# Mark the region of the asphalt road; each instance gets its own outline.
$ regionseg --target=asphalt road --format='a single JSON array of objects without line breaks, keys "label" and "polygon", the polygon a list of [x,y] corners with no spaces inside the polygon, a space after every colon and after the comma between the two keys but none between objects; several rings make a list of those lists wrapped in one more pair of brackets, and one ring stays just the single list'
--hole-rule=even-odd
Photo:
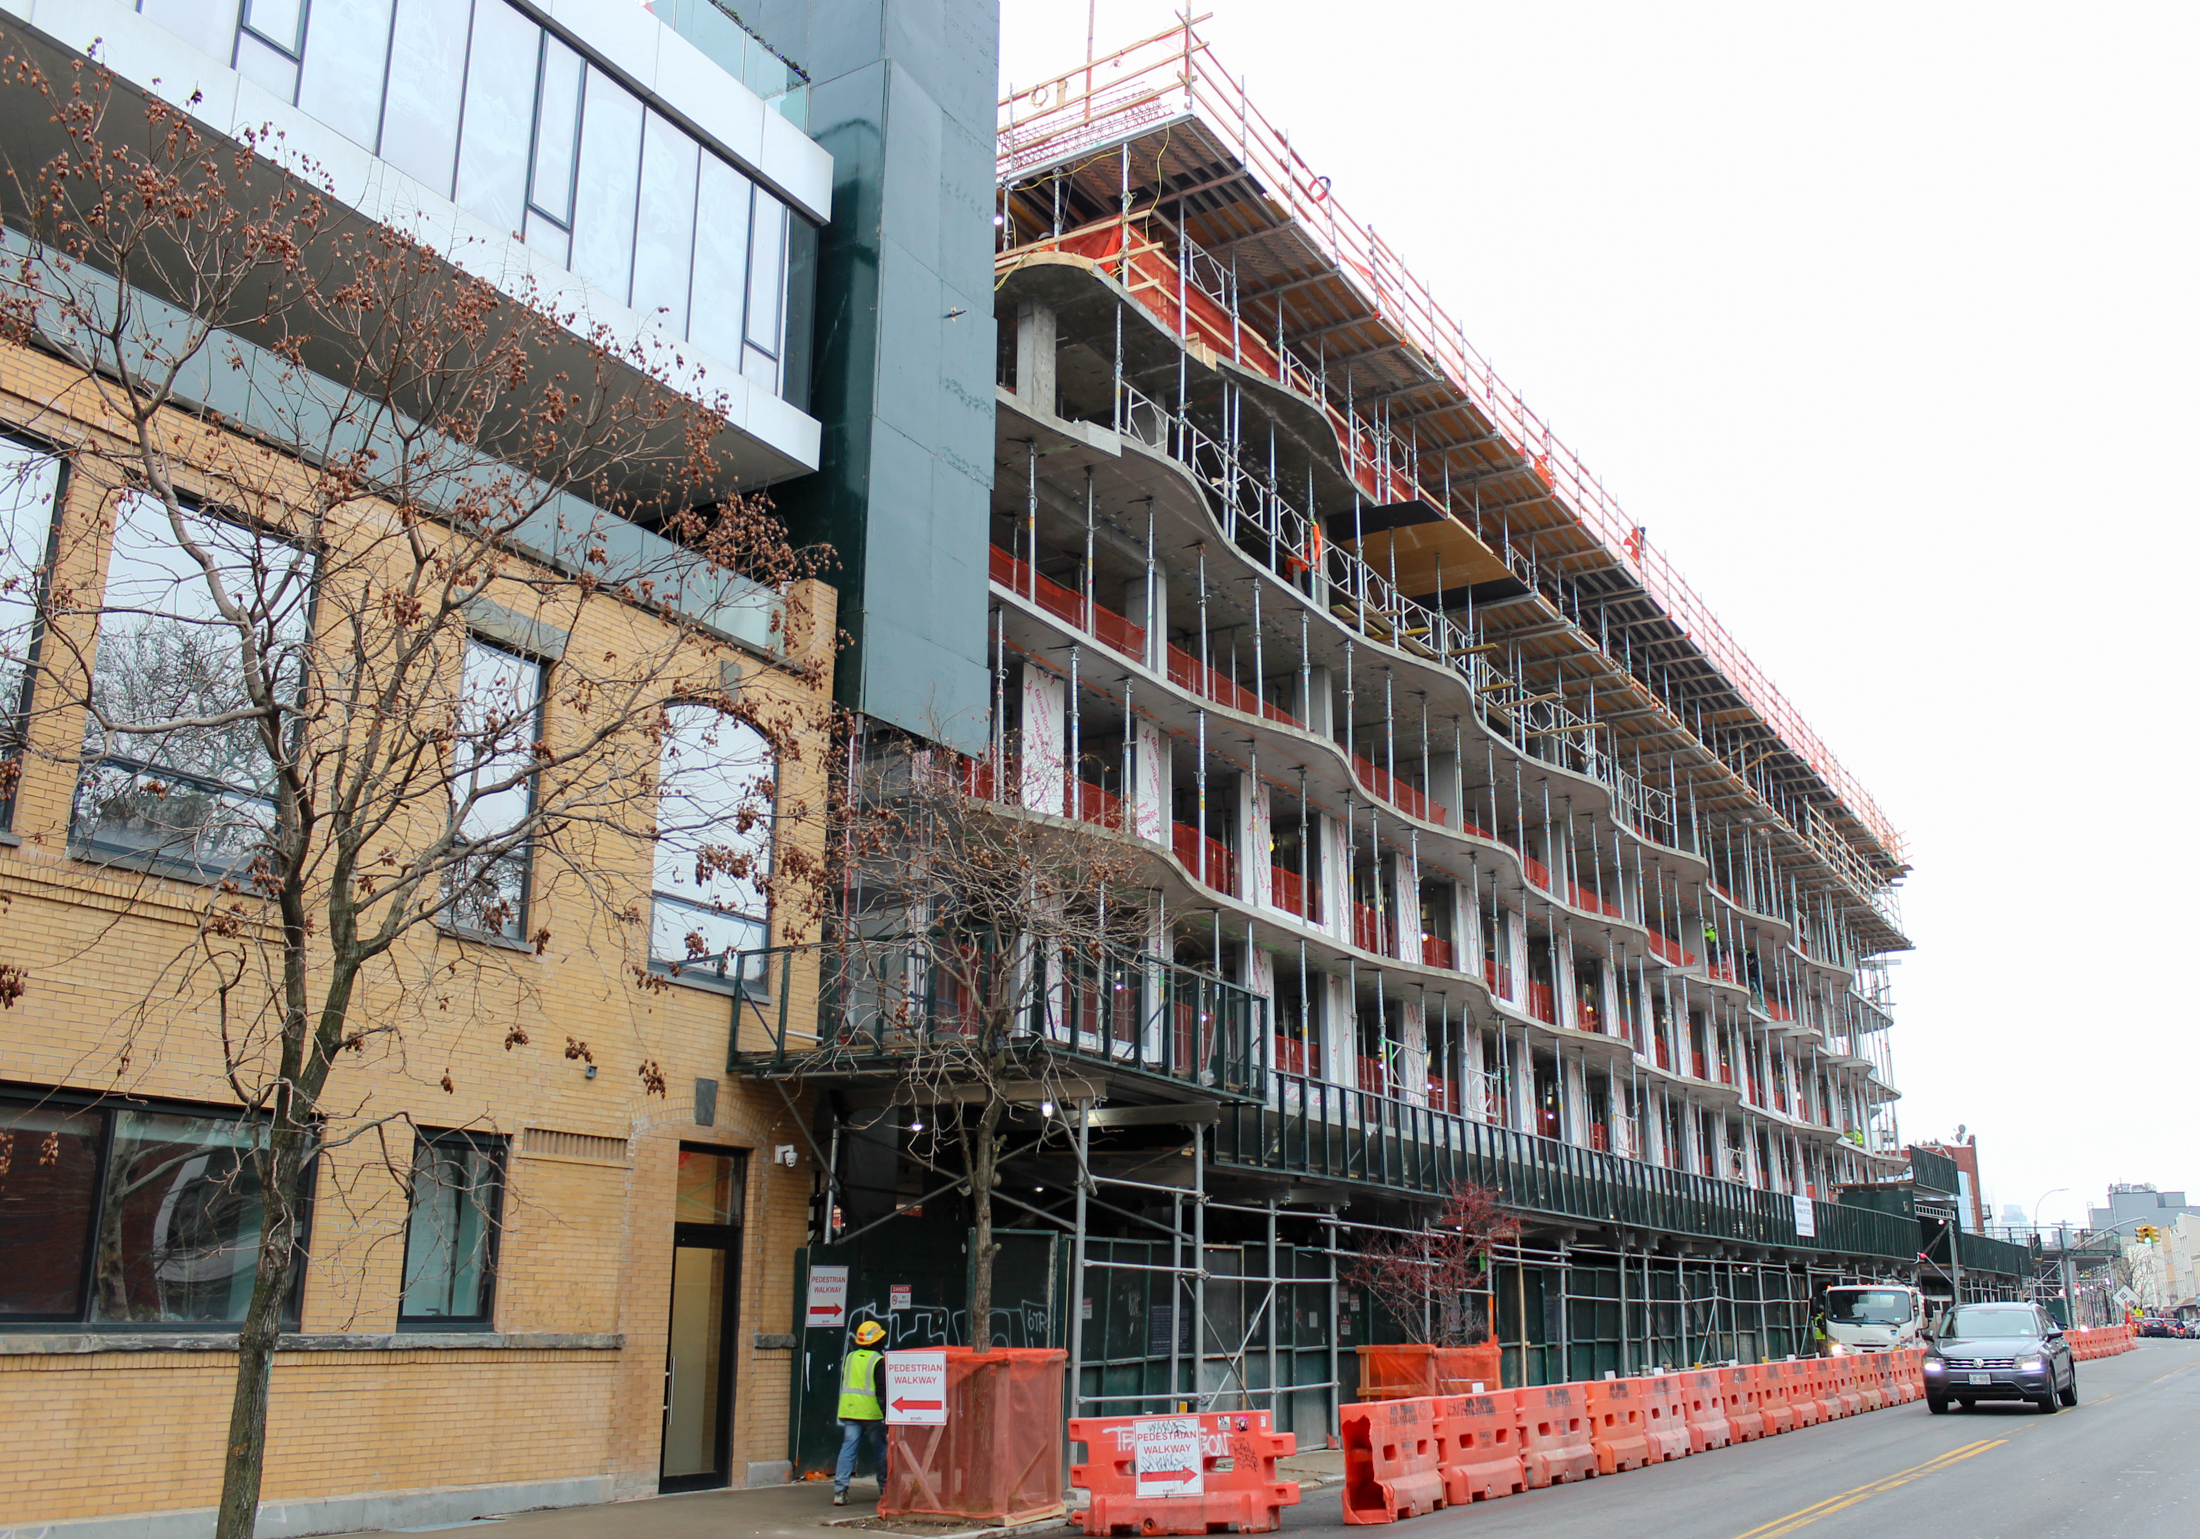
[{"label": "asphalt road", "polygon": [[[1934,1418],[1921,1401],[1637,1471],[1438,1512],[1400,1525],[1397,1539],[1727,1539],[2014,1539],[2195,1539],[2200,1524],[2200,1341],[2145,1340],[2130,1354],[2078,1364],[2079,1406],[2049,1417],[2027,1406],[1985,1407]],[[1300,1508],[1286,1510],[1286,1530],[1342,1530],[1336,1487],[1308,1493]]]}]

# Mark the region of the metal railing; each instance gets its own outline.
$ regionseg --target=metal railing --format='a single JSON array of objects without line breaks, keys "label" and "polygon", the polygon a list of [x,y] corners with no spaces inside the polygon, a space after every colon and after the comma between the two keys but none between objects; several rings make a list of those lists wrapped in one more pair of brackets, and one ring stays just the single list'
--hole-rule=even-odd
[{"label": "metal railing", "polygon": [[1439,1196],[1461,1181],[1495,1186],[1509,1206],[1525,1214],[1640,1227],[1719,1240],[1896,1260],[1915,1258],[1919,1237],[1915,1221],[1859,1207],[1811,1201],[1815,1235],[1797,1233],[1795,1198],[1517,1131],[1428,1106],[1295,1074],[1275,1072],[1266,1103],[1226,1109],[1213,1144],[1215,1162]]},{"label": "metal railing", "polygon": [[983,941],[901,936],[783,946],[742,954],[742,976],[753,979],[737,1008],[729,1048],[729,1069],[807,1072],[886,1072],[926,1065],[925,1072],[952,1079],[957,1058],[1001,1052],[1019,1058],[1050,1054],[1114,1073],[1137,1072],[1222,1098],[1259,1096],[1266,1064],[1268,1001],[1248,989],[1205,972],[1143,953],[1065,947],[1023,948],[1007,959]]}]

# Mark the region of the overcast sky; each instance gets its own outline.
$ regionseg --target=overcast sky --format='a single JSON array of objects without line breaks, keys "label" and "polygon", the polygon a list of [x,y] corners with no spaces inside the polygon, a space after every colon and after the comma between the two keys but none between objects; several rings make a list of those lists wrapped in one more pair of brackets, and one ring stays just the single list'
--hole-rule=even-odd
[{"label": "overcast sky", "polygon": [[[1470,338],[1672,557],[1903,831],[1915,870],[1901,897],[1914,950],[1898,966],[1895,1059],[1906,1139],[1976,1133],[1988,1196],[2047,1216],[2076,1220],[2112,1179],[2200,1187],[2192,923],[2196,902],[2191,634],[2200,209],[2194,163],[2200,6],[1875,3],[1844,6],[1213,0],[1202,34],[1355,217],[1373,223],[1466,326]],[[1040,80],[1083,60],[1088,0],[1003,0],[1003,78]],[[1097,0],[1100,53],[1170,25],[1166,2]]]}]

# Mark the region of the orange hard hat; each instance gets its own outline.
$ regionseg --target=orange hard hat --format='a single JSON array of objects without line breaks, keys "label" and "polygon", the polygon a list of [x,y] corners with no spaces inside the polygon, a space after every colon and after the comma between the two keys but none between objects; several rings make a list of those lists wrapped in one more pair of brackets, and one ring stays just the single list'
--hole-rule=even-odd
[{"label": "orange hard hat", "polygon": [[884,1339],[885,1331],[876,1321],[866,1320],[857,1327],[854,1334],[858,1345],[870,1346]]}]

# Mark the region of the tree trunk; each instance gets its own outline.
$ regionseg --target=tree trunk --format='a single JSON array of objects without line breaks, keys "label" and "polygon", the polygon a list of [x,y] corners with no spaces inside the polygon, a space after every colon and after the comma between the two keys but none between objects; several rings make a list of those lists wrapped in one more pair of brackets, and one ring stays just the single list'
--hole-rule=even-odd
[{"label": "tree trunk", "polygon": [[256,1263],[253,1292],[239,1334],[238,1362],[229,1430],[224,1452],[223,1483],[214,1539],[253,1539],[263,1473],[271,1370],[282,1324],[282,1309],[291,1283],[307,1130],[278,1126],[271,1135],[262,1194],[263,1227]]},{"label": "tree trunk", "polygon": [[998,1248],[993,1239],[993,1194],[998,1147],[997,1132],[1003,1109],[998,1098],[989,1099],[972,1146],[971,1166],[974,1233],[972,1258],[971,1343],[976,1352],[990,1352],[990,1326],[994,1261]]}]

